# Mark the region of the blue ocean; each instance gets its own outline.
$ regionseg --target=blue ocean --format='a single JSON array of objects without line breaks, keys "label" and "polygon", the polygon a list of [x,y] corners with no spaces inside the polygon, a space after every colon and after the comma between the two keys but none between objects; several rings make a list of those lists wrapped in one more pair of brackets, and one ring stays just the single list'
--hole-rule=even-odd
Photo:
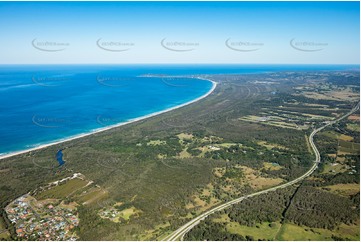
[{"label": "blue ocean", "polygon": [[172,78],[168,76],[175,76],[205,74],[240,74],[282,71],[319,71],[352,69],[358,70],[359,66],[336,65],[330,66],[322,65],[183,65],[0,65],[0,154],[23,150],[88,132],[171,108],[193,100],[207,93],[212,87],[212,82],[193,78],[180,77]]}]

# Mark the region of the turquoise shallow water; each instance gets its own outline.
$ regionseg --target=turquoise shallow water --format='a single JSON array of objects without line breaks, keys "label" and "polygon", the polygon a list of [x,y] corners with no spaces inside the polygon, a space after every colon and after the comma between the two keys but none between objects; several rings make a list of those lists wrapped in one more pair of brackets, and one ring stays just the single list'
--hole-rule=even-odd
[{"label": "turquoise shallow water", "polygon": [[263,66],[255,65],[191,65],[125,65],[119,66],[95,65],[56,65],[52,66],[24,65],[1,65],[0,70],[0,153],[7,153],[22,150],[87,132],[174,107],[193,100],[207,93],[212,88],[212,83],[204,80],[185,78],[171,78],[149,77],[145,75],[183,75],[206,74],[251,73],[282,71],[337,70],[358,68],[358,66],[296,66],[286,65],[280,66],[267,65]]}]

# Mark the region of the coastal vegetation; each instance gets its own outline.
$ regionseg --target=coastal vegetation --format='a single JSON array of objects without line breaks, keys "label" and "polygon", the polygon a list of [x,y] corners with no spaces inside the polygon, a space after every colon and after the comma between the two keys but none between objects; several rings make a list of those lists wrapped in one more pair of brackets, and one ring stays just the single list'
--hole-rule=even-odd
[{"label": "coastal vegetation", "polygon": [[[79,225],[74,230],[81,240],[160,240],[194,217],[216,205],[247,194],[290,181],[304,174],[312,166],[314,155],[306,138],[316,128],[348,112],[359,100],[359,73],[351,71],[339,72],[288,72],[241,75],[214,75],[206,77],[217,82],[217,88],[208,97],[190,105],[156,116],[89,136],[5,159],[0,161],[0,204],[3,209],[18,197],[78,172],[83,175],[84,179],[74,179],[36,194],[39,199],[57,199],[78,203]],[[318,170],[311,177],[299,184],[245,200],[211,216],[187,233],[185,239],[190,240],[294,240],[301,239],[330,240],[359,238],[359,184],[359,148],[360,138],[357,130],[359,115],[355,114],[316,135],[315,142],[320,151],[322,161]],[[61,148],[66,162],[59,168],[55,155]],[[16,238],[14,231],[8,230]]]}]

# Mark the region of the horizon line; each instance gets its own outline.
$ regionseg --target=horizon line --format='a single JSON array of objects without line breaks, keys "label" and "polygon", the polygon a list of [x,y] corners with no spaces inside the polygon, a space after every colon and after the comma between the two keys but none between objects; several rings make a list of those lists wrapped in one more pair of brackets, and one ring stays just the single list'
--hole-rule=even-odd
[{"label": "horizon line", "polygon": [[360,63],[0,63],[0,65],[356,65],[360,66]]}]

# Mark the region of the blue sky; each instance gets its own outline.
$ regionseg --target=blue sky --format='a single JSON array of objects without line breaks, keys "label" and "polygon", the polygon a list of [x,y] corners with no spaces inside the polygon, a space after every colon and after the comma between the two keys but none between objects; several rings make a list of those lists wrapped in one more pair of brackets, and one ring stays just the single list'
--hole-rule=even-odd
[{"label": "blue sky", "polygon": [[109,63],[113,64],[134,63],[197,63],[308,64],[359,64],[360,41],[359,36],[359,2],[354,2],[0,2],[0,64],[32,64]]}]

